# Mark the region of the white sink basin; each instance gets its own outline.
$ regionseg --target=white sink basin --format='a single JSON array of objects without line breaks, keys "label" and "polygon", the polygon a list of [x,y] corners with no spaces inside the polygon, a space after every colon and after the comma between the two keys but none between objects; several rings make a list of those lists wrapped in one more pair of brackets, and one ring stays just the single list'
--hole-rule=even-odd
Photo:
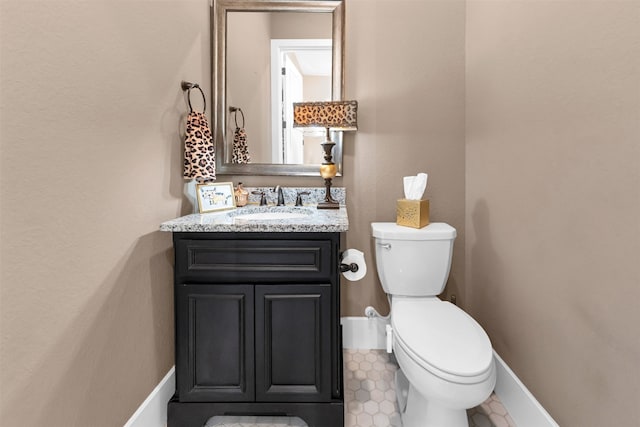
[{"label": "white sink basin", "polygon": [[235,220],[253,221],[278,220],[285,220],[305,218],[312,214],[312,210],[299,207],[273,207],[257,207],[246,210],[242,208],[230,214],[231,217]]},{"label": "white sink basin", "polygon": [[250,213],[239,215],[234,216],[234,219],[245,220],[274,220],[295,219],[307,217],[310,213],[284,212],[256,212],[254,213]]}]

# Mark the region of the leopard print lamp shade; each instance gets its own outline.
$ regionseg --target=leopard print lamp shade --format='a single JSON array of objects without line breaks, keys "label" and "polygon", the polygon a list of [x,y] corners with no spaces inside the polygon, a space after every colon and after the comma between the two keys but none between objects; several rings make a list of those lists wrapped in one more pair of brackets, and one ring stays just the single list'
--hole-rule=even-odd
[{"label": "leopard print lamp shade", "polygon": [[328,101],[324,102],[308,102],[294,103],[294,127],[319,127],[328,128],[332,130],[349,131],[357,130],[357,101]]}]

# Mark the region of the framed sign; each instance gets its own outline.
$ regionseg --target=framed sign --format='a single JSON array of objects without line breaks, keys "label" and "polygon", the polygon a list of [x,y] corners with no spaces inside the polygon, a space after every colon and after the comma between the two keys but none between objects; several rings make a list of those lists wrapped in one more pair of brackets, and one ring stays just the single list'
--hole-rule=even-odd
[{"label": "framed sign", "polygon": [[236,208],[233,185],[231,182],[223,182],[221,183],[213,183],[199,184],[196,186],[196,190],[199,212],[202,213],[212,212],[220,210]]}]

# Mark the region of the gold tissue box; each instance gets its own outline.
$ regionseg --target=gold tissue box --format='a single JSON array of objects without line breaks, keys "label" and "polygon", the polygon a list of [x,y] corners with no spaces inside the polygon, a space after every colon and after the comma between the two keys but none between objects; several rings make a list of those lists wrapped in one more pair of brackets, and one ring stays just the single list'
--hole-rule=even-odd
[{"label": "gold tissue box", "polygon": [[397,202],[397,207],[396,211],[397,215],[397,225],[406,226],[416,228],[423,228],[429,224],[429,200],[424,199],[422,200],[417,200],[399,199]]}]

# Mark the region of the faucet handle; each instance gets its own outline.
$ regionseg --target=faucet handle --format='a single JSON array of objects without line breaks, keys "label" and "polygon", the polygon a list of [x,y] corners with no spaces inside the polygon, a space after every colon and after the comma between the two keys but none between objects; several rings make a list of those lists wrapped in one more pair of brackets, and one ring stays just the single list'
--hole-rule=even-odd
[{"label": "faucet handle", "polygon": [[308,195],[311,193],[307,191],[301,191],[303,192],[298,192],[297,195],[296,199],[295,206],[303,206],[302,200],[302,196],[304,195]]},{"label": "faucet handle", "polygon": [[260,201],[260,206],[266,206],[267,204],[265,194],[263,191],[259,191],[255,190],[256,191],[252,191],[252,194],[261,196]]}]

